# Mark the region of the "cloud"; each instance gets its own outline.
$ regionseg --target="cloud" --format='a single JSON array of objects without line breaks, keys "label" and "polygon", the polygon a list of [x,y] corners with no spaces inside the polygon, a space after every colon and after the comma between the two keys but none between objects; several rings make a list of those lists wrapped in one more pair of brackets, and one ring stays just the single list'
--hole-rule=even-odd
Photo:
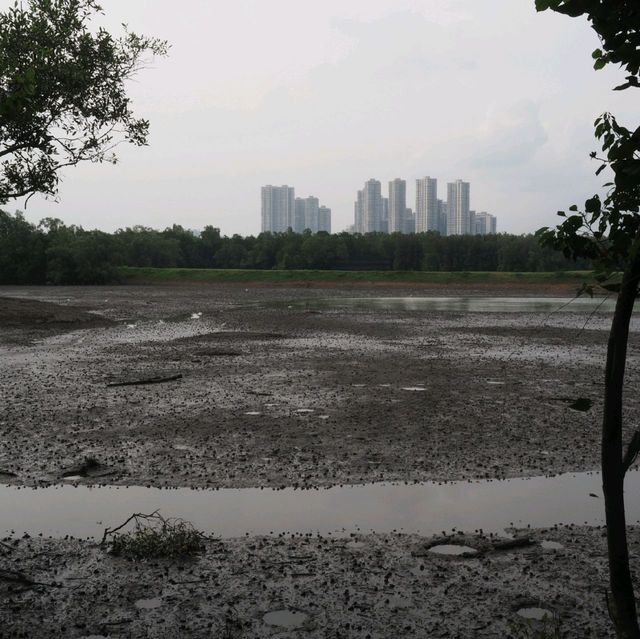
[{"label": "cloud", "polygon": [[532,101],[523,101],[508,108],[488,115],[479,132],[477,139],[472,141],[474,151],[467,163],[470,167],[490,172],[497,170],[519,170],[533,159],[537,152],[548,141],[548,134],[540,118],[540,106]]}]

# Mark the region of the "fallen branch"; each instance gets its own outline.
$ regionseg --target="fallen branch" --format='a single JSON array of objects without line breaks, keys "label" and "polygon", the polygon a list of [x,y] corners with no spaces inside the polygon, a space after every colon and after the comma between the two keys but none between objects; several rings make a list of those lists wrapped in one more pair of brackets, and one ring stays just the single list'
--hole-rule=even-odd
[{"label": "fallen branch", "polygon": [[519,538],[493,543],[493,550],[499,551],[525,547],[531,546],[534,542],[530,538],[526,537]]},{"label": "fallen branch", "polygon": [[165,377],[153,377],[139,380],[120,382],[115,382],[107,384],[107,387],[117,387],[134,386],[156,384],[165,383],[175,381],[180,379],[184,376],[181,374],[174,375]]}]

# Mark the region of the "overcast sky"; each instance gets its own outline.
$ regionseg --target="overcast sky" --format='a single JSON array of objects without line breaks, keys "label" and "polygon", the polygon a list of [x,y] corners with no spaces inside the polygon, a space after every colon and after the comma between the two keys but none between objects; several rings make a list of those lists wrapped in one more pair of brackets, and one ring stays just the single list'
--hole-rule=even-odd
[{"label": "overcast sky", "polygon": [[65,172],[57,204],[34,196],[26,211],[33,222],[48,215],[87,228],[115,229],[136,224],[160,228],[177,223],[189,228],[217,225],[225,235],[259,233],[261,184],[294,185],[297,196],[314,195],[333,210],[333,229],[338,232],[353,222],[353,202],[357,189],[372,176],[382,181],[385,194],[388,181],[398,176],[408,180],[408,206],[415,207],[415,178],[428,175],[439,178],[439,197],[446,198],[446,182],[461,178],[471,182],[471,208],[497,214],[501,231],[524,233],[554,222],[555,212],[594,193],[603,180],[587,154],[596,148],[592,124],[601,111],[611,110],[631,123],[638,112],[638,93],[610,91],[624,76],[617,68],[594,73],[590,54],[599,43],[586,21],[550,13],[536,14],[533,0],[181,0],[103,0],[106,24],[115,32],[124,21],[134,31],[167,39],[171,45],[170,57],[157,60],[129,86],[137,113],[151,121],[150,146],[145,148],[120,147],[120,165],[86,165]]}]

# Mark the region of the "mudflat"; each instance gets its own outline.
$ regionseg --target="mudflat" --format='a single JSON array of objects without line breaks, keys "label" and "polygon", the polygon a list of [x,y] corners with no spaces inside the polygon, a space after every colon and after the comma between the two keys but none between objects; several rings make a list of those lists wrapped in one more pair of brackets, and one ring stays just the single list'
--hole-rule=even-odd
[{"label": "mudflat", "polygon": [[[95,460],[91,481],[115,484],[212,487],[311,486],[393,480],[410,481],[514,477],[596,469],[599,463],[600,403],[609,314],[564,309],[549,313],[454,313],[393,310],[305,309],[299,300],[338,297],[416,297],[435,293],[425,288],[358,288],[205,285],[96,288],[1,289],[0,294],[46,310],[56,304],[80,321],[48,326],[33,321],[0,327],[0,398],[3,408],[0,418],[0,469],[11,482],[27,485],[58,481],[65,473],[79,469],[87,459]],[[638,332],[631,335],[626,405],[629,416],[636,414],[640,404]],[[593,408],[585,413],[569,407],[579,398],[593,400]],[[153,379],[164,383],[116,386]],[[483,291],[448,291],[452,294],[487,294]],[[93,323],[88,329],[82,322],[89,314]]]},{"label": "mudflat", "polygon": [[[445,296],[531,296],[571,298],[572,287],[531,285],[521,288],[362,285],[339,288],[328,282],[311,285],[194,284],[105,287],[0,288],[0,482],[29,487],[63,483],[202,488],[277,487],[315,488],[341,484],[497,479],[593,470],[598,467],[603,369],[610,314],[559,306],[553,312],[449,312],[360,304],[356,307],[317,303],[317,299]],[[603,530],[578,526],[516,533],[531,537],[533,543],[516,549],[495,548],[495,539],[482,534],[460,536],[450,529],[436,539],[404,534],[359,534],[347,539],[293,535],[210,541],[194,561],[158,560],[134,563],[109,555],[89,541],[26,538],[17,541],[9,533],[12,522],[3,522],[4,545],[0,545],[0,568],[24,571],[41,586],[0,579],[0,637],[311,637],[525,637],[519,610],[547,609],[556,615],[566,637],[610,637],[604,594],[607,584]],[[632,322],[626,400],[629,431],[639,407],[639,320]],[[477,556],[435,556],[427,552],[433,543],[462,543],[478,550]],[[640,531],[631,528],[632,561],[636,560]]]}]

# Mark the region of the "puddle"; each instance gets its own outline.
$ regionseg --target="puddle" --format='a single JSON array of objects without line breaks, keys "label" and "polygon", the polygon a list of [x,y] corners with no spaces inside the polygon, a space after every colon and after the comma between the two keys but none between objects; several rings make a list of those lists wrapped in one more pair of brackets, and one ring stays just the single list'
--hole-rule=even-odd
[{"label": "puddle", "polygon": [[551,620],[553,617],[553,613],[547,609],[536,607],[529,607],[525,608],[520,608],[517,612],[518,615],[524,619],[541,621],[547,619]]},{"label": "puddle", "polygon": [[135,602],[135,607],[141,610],[151,610],[156,609],[162,606],[162,600],[159,598],[155,598],[151,599],[140,599]]},{"label": "puddle", "polygon": [[423,387],[420,387],[416,386],[414,387],[404,387],[401,389],[405,391],[418,392],[424,392],[427,390]]},{"label": "puddle", "polygon": [[559,550],[564,549],[564,547],[561,543],[553,541],[549,541],[545,540],[541,542],[541,547],[546,550]]},{"label": "puddle", "polygon": [[472,555],[477,554],[477,550],[468,546],[449,544],[442,544],[430,548],[428,552],[439,555],[453,556]]},{"label": "puddle", "polygon": [[285,609],[269,612],[264,615],[263,620],[267,625],[277,626],[291,629],[300,627],[305,622],[308,617],[305,613]]},{"label": "puddle", "polygon": [[251,411],[243,413],[248,416],[260,416],[261,414],[261,412],[257,411]]},{"label": "puddle", "polygon": [[295,410],[296,413],[300,414],[304,414],[313,413],[314,411],[314,409],[310,409],[303,408]]},{"label": "puddle", "polygon": [[[228,538],[251,534],[310,533],[331,534],[342,537],[372,531],[389,534],[395,530],[426,535],[440,534],[446,530],[471,531],[481,528],[486,532],[500,533],[509,527],[546,527],[572,523],[598,526],[604,523],[603,501],[588,496],[601,490],[601,475],[594,472],[498,481],[403,484],[384,483],[303,490],[292,488],[278,489],[262,488],[205,490],[107,486],[61,485],[35,489],[0,484],[0,511],[3,515],[0,535],[12,531],[16,535],[41,533],[54,536],[101,537],[104,527],[120,525],[132,512],[151,512],[157,509],[166,517],[180,517],[192,522],[198,529]],[[640,471],[631,471],[626,478],[626,503],[628,520],[631,525],[640,518]]]},{"label": "puddle", "polygon": [[550,313],[554,311],[571,312],[587,312],[596,311],[600,313],[613,312],[616,300],[608,300],[603,303],[602,298],[578,298],[524,297],[393,297],[381,298],[371,297],[369,298],[327,298],[289,301],[285,302],[272,302],[268,306],[316,310],[378,310],[444,312],[461,312],[536,313],[541,312]]}]

